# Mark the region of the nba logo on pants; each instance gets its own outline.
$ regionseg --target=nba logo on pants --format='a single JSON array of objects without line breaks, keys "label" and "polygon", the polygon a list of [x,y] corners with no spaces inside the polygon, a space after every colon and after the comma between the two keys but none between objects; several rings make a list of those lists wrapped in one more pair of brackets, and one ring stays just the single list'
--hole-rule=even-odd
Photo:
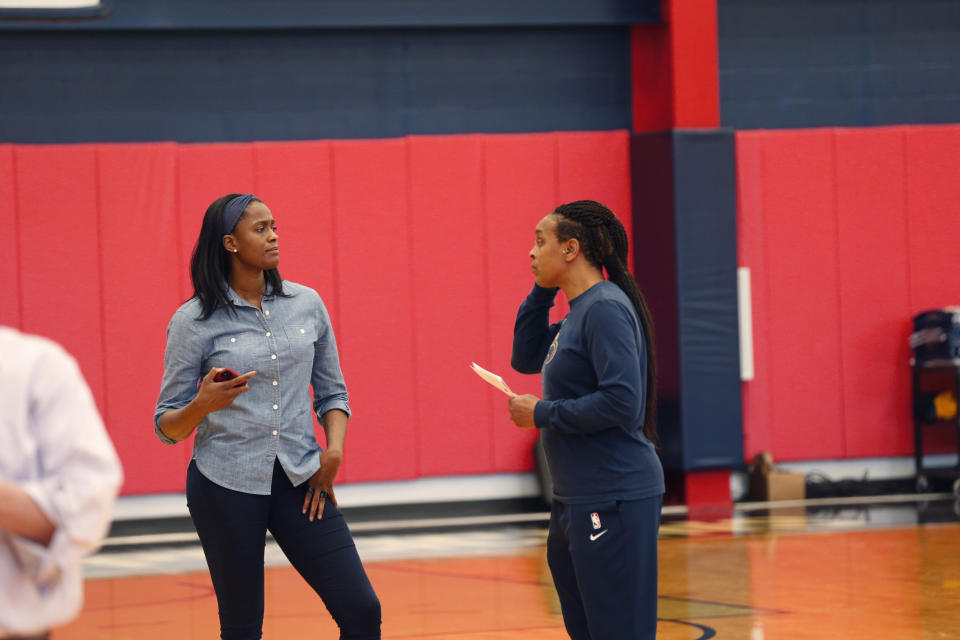
[{"label": "nba logo on pants", "polygon": [[593,528],[593,529],[601,529],[601,522],[599,516],[597,512],[591,512],[590,516]]}]

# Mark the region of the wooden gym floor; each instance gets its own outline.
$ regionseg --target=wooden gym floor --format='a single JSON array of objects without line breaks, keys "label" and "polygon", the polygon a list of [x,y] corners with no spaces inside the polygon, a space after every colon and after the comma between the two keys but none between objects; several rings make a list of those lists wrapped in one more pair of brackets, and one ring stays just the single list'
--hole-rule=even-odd
[{"label": "wooden gym floor", "polygon": [[[666,518],[661,529],[659,631],[660,640],[794,640],[817,639],[925,640],[960,638],[960,508],[951,495],[907,496],[870,504],[848,500],[820,500],[789,508],[741,510]],[[413,640],[558,640],[566,638],[544,556],[545,522],[535,518],[524,526],[500,525],[441,533],[394,535],[357,534],[357,545],[383,606],[383,638]],[[199,549],[194,545],[97,554],[87,562],[86,603],[76,621],[53,632],[53,640],[213,639],[219,637],[215,598]],[[267,550],[265,639],[338,638],[337,630],[322,604],[270,543]]]}]

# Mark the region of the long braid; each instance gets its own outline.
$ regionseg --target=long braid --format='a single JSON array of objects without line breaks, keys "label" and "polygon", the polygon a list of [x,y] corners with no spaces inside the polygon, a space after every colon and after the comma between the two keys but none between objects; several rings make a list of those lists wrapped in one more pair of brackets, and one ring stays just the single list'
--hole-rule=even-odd
[{"label": "long braid", "polygon": [[639,317],[644,334],[647,370],[646,397],[643,431],[646,436],[655,446],[658,441],[656,423],[656,360],[653,323],[646,301],[636,281],[627,267],[629,244],[625,228],[608,207],[594,201],[582,200],[558,206],[553,213],[558,216],[557,235],[560,241],[576,237],[587,260],[602,271],[606,269],[609,279],[623,290],[631,300]]}]

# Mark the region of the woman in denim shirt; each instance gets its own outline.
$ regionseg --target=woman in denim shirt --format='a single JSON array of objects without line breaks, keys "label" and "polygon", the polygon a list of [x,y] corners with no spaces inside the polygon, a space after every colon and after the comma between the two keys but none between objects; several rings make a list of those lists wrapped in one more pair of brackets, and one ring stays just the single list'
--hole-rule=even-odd
[{"label": "woman in denim shirt", "polygon": [[[364,570],[336,500],[333,484],[341,461],[350,408],[329,316],[318,294],[308,287],[282,280],[278,272],[279,254],[277,229],[269,207],[253,195],[228,194],[212,203],[206,212],[191,263],[194,296],[176,311],[168,327],[162,386],[155,413],[155,432],[164,443],[175,444],[196,432],[192,458],[187,471],[187,504],[206,557],[217,597],[222,639],[260,639],[264,609],[264,541],[268,529],[290,562],[318,594],[341,629],[341,639],[380,639],[380,604]],[[327,450],[321,449],[314,435],[309,388],[313,389],[313,408],[326,433]],[[227,370],[244,372],[222,382],[214,377]]]}]

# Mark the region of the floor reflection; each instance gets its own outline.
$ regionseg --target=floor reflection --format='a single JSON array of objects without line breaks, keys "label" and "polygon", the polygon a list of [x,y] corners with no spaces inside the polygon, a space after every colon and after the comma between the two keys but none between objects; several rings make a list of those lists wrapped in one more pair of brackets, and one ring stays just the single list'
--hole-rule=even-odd
[{"label": "floor reflection", "polygon": [[[873,640],[928,640],[955,637],[960,597],[960,507],[951,499],[895,500],[866,504],[818,502],[785,509],[738,505],[731,513],[664,519],[660,545],[660,640],[710,639],[793,640],[832,638],[869,638]],[[545,560],[545,531],[539,526],[401,536],[360,536],[357,543],[384,608],[384,639],[476,640],[515,639],[551,640],[566,638]],[[91,558],[91,571],[84,610],[75,623],[54,631],[54,640],[94,639],[217,638],[216,600],[196,548],[187,548],[104,554]],[[277,552],[267,550],[265,638],[336,637],[338,633],[320,602]]]}]

